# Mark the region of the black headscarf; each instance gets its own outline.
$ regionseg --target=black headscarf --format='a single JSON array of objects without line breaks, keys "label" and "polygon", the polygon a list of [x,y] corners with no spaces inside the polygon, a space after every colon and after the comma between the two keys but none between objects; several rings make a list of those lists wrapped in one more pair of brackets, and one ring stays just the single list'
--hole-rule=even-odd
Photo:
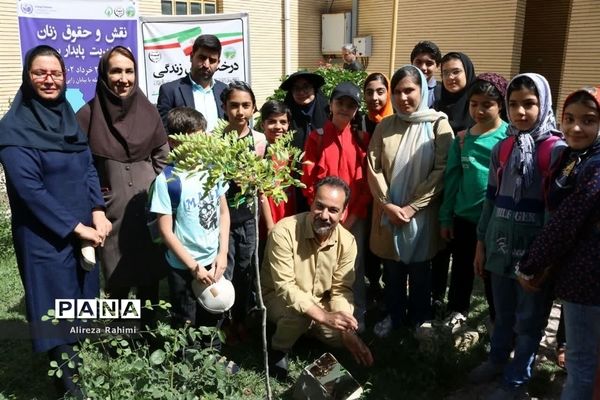
[{"label": "black headscarf", "polygon": [[[322,128],[325,122],[328,118],[328,101],[320,88],[325,82],[324,78],[317,74],[306,71],[298,71],[289,76],[280,86],[280,89],[287,91],[284,102],[290,110],[292,115],[291,125],[290,129],[295,131],[294,137],[291,144],[304,151],[304,146],[309,133],[315,129]],[[306,79],[312,84],[315,94],[315,98],[309,105],[298,105],[293,98],[292,91],[294,82],[300,78]]]},{"label": "black headscarf", "polygon": [[463,89],[456,93],[452,93],[446,90],[442,83],[441,95],[439,100],[435,106],[436,110],[443,112],[448,116],[449,123],[455,133],[468,128],[475,123],[469,113],[469,108],[468,89],[476,78],[473,64],[470,59],[466,54],[459,52],[450,52],[445,57],[451,54],[453,59],[459,59],[462,63],[466,78],[466,84]]},{"label": "black headscarf", "polygon": [[129,59],[134,60],[133,55],[126,47],[117,46],[104,54],[100,60],[98,70],[98,79],[96,87],[96,96],[76,114],[82,127],[88,133],[91,151],[94,155],[122,162],[132,162],[144,160],[149,157],[154,149],[166,143],[167,137],[161,120],[156,107],[152,105],[138,86],[137,65],[134,61],[135,75],[135,82],[132,90],[127,97],[120,97],[108,87],[108,79],[109,59],[117,51],[127,54]]},{"label": "black headscarf", "polygon": [[[79,152],[87,149],[87,139],[85,134],[80,128],[73,111],[66,99],[66,76],[64,63],[60,55],[53,47],[42,45],[29,50],[26,55],[22,75],[22,83],[15,97],[10,109],[0,121],[0,146],[20,146],[42,150],[72,152]],[[46,100],[39,97],[36,92],[29,71],[34,59],[39,56],[54,56],[59,60],[63,75],[63,87],[58,97],[53,100]]]}]

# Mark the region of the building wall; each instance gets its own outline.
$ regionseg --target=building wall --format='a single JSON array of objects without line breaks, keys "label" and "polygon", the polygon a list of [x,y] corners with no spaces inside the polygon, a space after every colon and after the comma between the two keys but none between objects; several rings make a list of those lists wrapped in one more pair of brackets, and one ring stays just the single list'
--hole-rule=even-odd
[{"label": "building wall", "polygon": [[0,49],[2,49],[0,56],[0,94],[0,116],[9,109],[9,103],[14,97],[21,83],[22,62],[21,60],[20,43],[18,31],[17,12],[16,0],[0,0],[0,33]]},{"label": "building wall", "polygon": [[[409,62],[410,51],[417,41],[427,39],[435,41],[444,53],[453,50],[463,51],[472,58],[477,72],[493,71],[503,73],[508,79],[522,70],[540,70],[554,64],[554,78],[560,68],[555,101],[559,110],[567,94],[583,85],[600,84],[600,54],[597,50],[600,36],[600,2],[596,0],[570,0],[570,7],[566,7],[567,0],[553,1],[553,7],[559,12],[553,14],[565,33],[565,45],[561,63],[556,60],[562,57],[550,51],[557,40],[551,37],[556,34],[556,28],[545,19],[529,19],[525,29],[526,4],[547,4],[538,0],[466,0],[449,5],[441,0],[430,0],[422,16],[423,3],[415,0],[401,0],[400,4],[396,53],[394,68]],[[283,1],[219,0],[218,11],[228,13],[244,11],[249,12],[251,43],[252,82],[259,106],[277,87],[284,72],[283,47]],[[291,70],[315,69],[321,59],[321,14],[351,11],[352,0],[291,0]],[[16,11],[16,0],[0,0],[0,44],[2,51],[0,58],[0,114],[7,109],[9,100],[13,98],[20,84],[21,76],[21,62]],[[367,70],[389,73],[389,67],[393,1],[359,0],[357,36],[373,35],[373,53],[368,61]],[[160,15],[160,0],[138,0],[140,15]],[[527,49],[539,49],[528,44],[535,43],[549,50],[544,57],[551,57],[550,63],[544,63],[534,51],[522,51],[522,37]],[[550,29],[536,29],[541,24],[550,25]]]},{"label": "building wall", "polygon": [[[401,0],[399,6],[396,51],[394,69],[410,62],[410,53],[415,44],[422,40],[430,40],[438,44],[443,54],[452,51],[462,51],[472,59],[477,73],[490,71],[497,72],[509,77],[517,73],[520,63],[521,40],[525,10],[525,0],[491,0],[483,2],[479,0],[466,0],[450,4],[442,0],[432,0],[426,3],[415,0]],[[381,2],[373,0],[361,0],[359,4],[358,36],[373,35],[373,54],[367,68],[369,72],[378,71],[388,74],[390,69],[390,52],[392,28],[392,1]]]},{"label": "building wall", "polygon": [[139,14],[143,16],[156,16],[161,15],[161,5],[160,0],[138,0],[138,6]]},{"label": "building wall", "polygon": [[596,0],[573,0],[571,10],[569,28],[567,32],[566,48],[561,84],[558,99],[554,101],[557,105],[559,119],[562,112],[562,104],[569,93],[584,86],[600,85],[600,27],[598,23],[600,19],[600,2]]},{"label": "building wall", "polygon": [[[257,108],[261,106],[267,97],[273,93],[274,88],[278,87],[281,77],[284,73],[283,40],[283,1],[257,1],[235,0],[225,0],[220,3],[220,12],[229,13],[247,12],[249,16],[250,40],[250,61],[251,69],[250,74],[252,87],[257,99]],[[298,52],[293,50],[292,55],[297,56]],[[294,20],[294,14],[291,19]]]},{"label": "building wall", "polygon": [[[544,76],[550,84],[553,98],[557,99],[562,76],[566,36],[569,20],[569,12],[572,0],[556,0],[549,2],[545,0],[528,0],[527,3],[521,57],[521,65],[520,72],[535,72]],[[553,29],[539,29],[540,26],[549,26]]]}]

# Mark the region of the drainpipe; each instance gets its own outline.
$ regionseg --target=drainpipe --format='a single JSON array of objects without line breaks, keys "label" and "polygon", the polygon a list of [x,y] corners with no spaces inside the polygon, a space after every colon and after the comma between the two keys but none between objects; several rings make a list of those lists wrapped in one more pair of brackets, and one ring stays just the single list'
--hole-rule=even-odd
[{"label": "drainpipe", "polygon": [[290,19],[290,0],[284,0],[284,62],[284,70],[286,76],[291,74],[291,42]]},{"label": "drainpipe", "polygon": [[390,51],[390,59],[389,74],[390,80],[393,75],[395,71],[395,56],[396,52],[397,32],[397,25],[399,4],[399,0],[394,0],[393,3],[392,27]]},{"label": "drainpipe", "polygon": [[352,16],[351,29],[351,33],[352,37],[350,42],[353,43],[353,39],[357,36],[358,16],[358,0],[352,0]]}]

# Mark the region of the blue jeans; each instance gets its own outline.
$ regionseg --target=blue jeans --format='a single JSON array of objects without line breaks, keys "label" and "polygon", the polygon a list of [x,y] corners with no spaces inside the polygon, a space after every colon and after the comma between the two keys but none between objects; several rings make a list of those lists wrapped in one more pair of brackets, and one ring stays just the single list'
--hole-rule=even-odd
[{"label": "blue jeans", "polygon": [[417,325],[427,320],[431,319],[431,262],[429,261],[406,264],[399,261],[387,260],[383,260],[384,271],[383,276],[385,300],[387,311],[391,317],[394,328],[398,328],[404,324],[408,326]]},{"label": "blue jeans", "polygon": [[[491,281],[496,314],[494,330],[491,340],[490,361],[496,364],[506,364],[504,371],[504,384],[510,387],[518,387],[524,384],[530,379],[536,355],[542,335],[548,319],[552,304],[551,288],[547,285],[538,292],[525,292],[516,279],[503,276],[495,273],[491,273]],[[507,364],[513,347],[515,353],[512,361]]]},{"label": "blue jeans", "polygon": [[566,352],[567,381],[561,396],[561,400],[585,400],[592,399],[594,388],[594,383],[600,352],[600,306],[578,304],[564,301],[563,306],[563,312],[565,316],[565,323],[567,343]]}]

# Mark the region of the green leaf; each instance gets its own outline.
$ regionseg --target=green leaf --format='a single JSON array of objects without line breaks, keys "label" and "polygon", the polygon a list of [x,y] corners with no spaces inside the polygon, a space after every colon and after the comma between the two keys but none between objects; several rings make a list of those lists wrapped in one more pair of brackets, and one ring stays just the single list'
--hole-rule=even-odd
[{"label": "green leaf", "polygon": [[165,356],[166,356],[164,351],[160,349],[156,349],[150,356],[150,362],[154,365],[158,365],[162,364],[165,360]]},{"label": "green leaf", "polygon": [[57,369],[55,374],[57,378],[61,378],[63,374],[63,373],[62,369]]},{"label": "green leaf", "polygon": [[138,358],[132,364],[132,368],[137,371],[140,371],[144,369],[145,365],[144,361],[143,360]]},{"label": "green leaf", "polygon": [[58,368],[58,364],[57,361],[53,360],[50,362],[50,366],[53,368]]}]

